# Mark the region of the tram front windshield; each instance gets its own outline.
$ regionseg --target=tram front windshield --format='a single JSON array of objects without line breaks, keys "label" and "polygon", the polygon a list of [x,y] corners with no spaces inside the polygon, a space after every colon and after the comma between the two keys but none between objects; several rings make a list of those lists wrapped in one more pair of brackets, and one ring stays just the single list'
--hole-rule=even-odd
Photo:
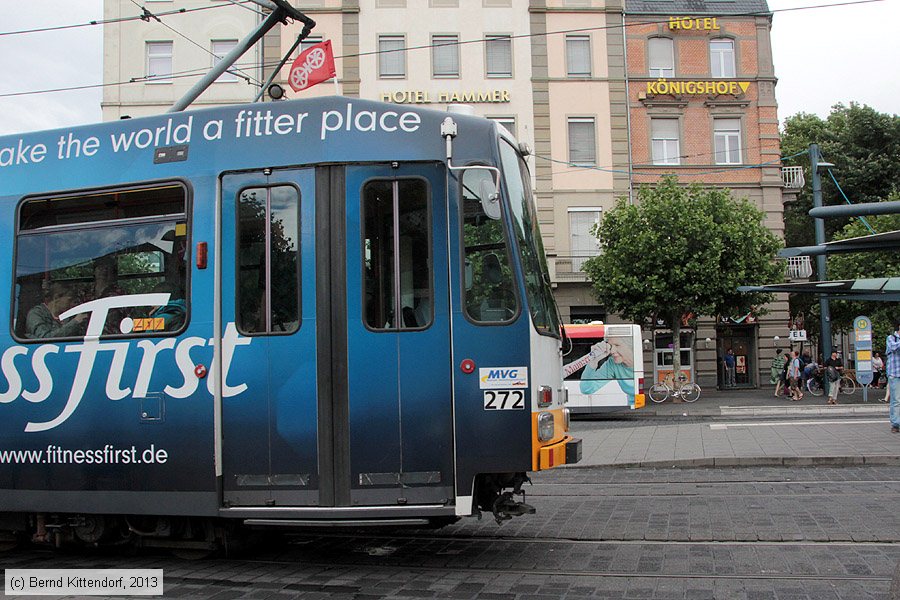
[{"label": "tram front windshield", "polygon": [[560,320],[552,294],[544,249],[539,229],[530,182],[530,175],[523,159],[508,142],[500,141],[500,154],[504,178],[510,201],[510,205],[519,256],[524,272],[526,293],[532,319],[538,332],[547,335],[560,336]]}]

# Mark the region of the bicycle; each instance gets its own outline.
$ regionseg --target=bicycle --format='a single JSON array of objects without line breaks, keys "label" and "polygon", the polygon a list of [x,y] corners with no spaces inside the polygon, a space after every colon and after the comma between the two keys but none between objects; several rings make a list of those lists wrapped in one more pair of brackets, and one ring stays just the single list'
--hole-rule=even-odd
[{"label": "bicycle", "polygon": [[[806,386],[808,391],[814,396],[818,397],[824,394],[825,389],[823,383],[823,379],[825,375],[825,368],[819,367],[812,376],[808,378]],[[857,382],[850,376],[844,373],[840,379],[840,393],[847,395],[852,395],[857,390]]]},{"label": "bicycle", "polygon": [[656,383],[648,389],[648,394],[651,400],[655,403],[661,403],[670,397],[678,398],[687,403],[692,403],[699,399],[701,392],[700,386],[694,382],[687,381],[687,377],[682,373],[679,377],[679,384],[675,387],[673,374],[668,375],[661,381]]}]

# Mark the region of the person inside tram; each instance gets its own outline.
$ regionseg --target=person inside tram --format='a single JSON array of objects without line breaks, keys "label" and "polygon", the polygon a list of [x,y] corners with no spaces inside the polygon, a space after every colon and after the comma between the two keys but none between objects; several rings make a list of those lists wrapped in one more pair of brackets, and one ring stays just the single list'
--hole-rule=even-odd
[{"label": "person inside tram", "polygon": [[84,333],[84,321],[88,318],[88,313],[82,313],[68,319],[64,322],[60,320],[59,315],[75,305],[74,296],[68,287],[57,281],[49,284],[43,298],[43,302],[30,309],[26,318],[26,337],[30,339],[45,338],[68,337]]}]

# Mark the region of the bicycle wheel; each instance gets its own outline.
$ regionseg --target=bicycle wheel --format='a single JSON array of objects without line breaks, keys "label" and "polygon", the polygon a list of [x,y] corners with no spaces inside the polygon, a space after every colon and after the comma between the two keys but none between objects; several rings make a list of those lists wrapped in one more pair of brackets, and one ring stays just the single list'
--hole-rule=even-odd
[{"label": "bicycle wheel", "polygon": [[654,403],[660,403],[664,401],[668,398],[670,391],[666,385],[660,382],[658,382],[651,386],[647,394]]},{"label": "bicycle wheel", "polygon": [[681,387],[680,394],[683,401],[688,403],[692,403],[699,399],[701,393],[701,389],[699,385],[692,382],[688,382]]},{"label": "bicycle wheel", "polygon": [[843,375],[840,381],[841,388],[840,389],[840,393],[848,395],[852,395],[857,390],[857,385],[854,379],[847,375]]},{"label": "bicycle wheel", "polygon": [[820,381],[814,378],[807,379],[807,388],[810,393],[814,396],[820,396],[825,392]]}]

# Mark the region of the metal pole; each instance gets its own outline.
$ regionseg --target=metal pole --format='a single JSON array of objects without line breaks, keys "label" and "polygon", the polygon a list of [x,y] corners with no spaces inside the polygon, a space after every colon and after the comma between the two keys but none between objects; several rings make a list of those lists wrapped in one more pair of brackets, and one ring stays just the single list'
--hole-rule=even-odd
[{"label": "metal pole", "polygon": [[184,110],[198,97],[220,76],[229,68],[250,48],[285,16],[283,9],[279,6],[268,16],[264,22],[239,43],[227,54],[200,80],[179,100],[166,112],[179,112]]},{"label": "metal pole", "polygon": [[[820,300],[820,334],[823,359],[830,358],[832,342],[829,299],[827,295],[821,295]],[[816,142],[809,145],[809,152],[811,163],[812,178],[813,208],[819,208],[823,207],[822,198],[821,180],[818,172],[819,152]],[[825,227],[823,218],[814,218],[816,244],[821,245],[825,243]],[[827,281],[826,264],[826,255],[816,255],[817,277],[819,281]]]}]

